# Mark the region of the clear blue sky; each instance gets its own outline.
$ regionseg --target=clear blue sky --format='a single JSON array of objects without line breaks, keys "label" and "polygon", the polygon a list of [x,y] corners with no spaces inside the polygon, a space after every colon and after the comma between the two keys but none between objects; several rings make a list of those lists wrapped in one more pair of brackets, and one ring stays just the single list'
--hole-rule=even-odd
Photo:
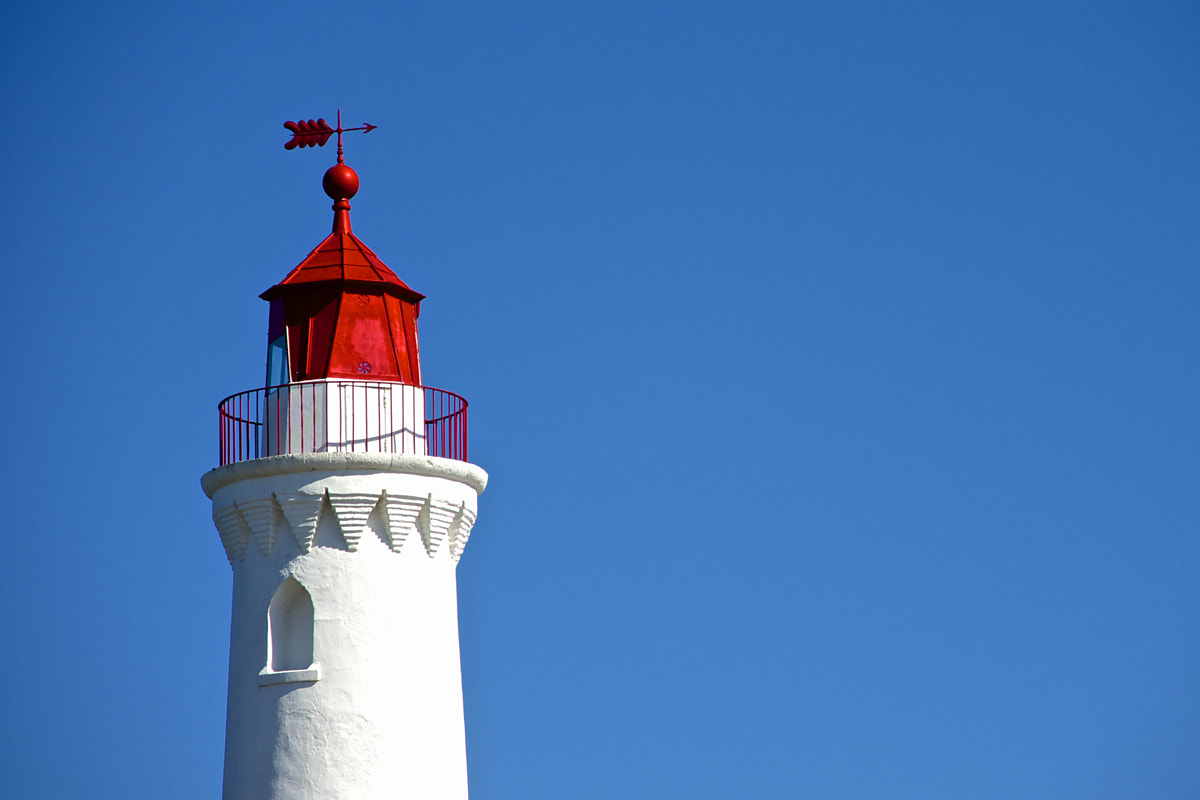
[{"label": "clear blue sky", "polygon": [[268,308],[258,298],[326,235],[332,215],[319,183],[333,150],[285,152],[283,120],[334,115],[380,127],[347,140],[347,160],[363,178],[353,209],[354,231],[427,300],[420,321],[425,380],[470,399],[472,456],[492,477],[458,578],[471,793],[486,798],[1200,798],[1200,376],[1200,8],[1189,2],[531,2],[7,3],[0,12],[5,312],[0,319],[5,374],[4,559],[0,721],[0,796],[15,798],[217,798],[220,793],[231,576],[197,479],[216,463],[216,401],[262,382]]}]

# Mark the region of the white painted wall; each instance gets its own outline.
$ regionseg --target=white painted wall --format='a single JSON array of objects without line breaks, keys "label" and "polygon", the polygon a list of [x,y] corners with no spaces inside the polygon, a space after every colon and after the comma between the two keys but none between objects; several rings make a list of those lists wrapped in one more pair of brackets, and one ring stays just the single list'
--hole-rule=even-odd
[{"label": "white painted wall", "polygon": [[[468,798],[458,637],[455,568],[475,518],[477,498],[487,474],[473,465],[428,457],[338,453],[319,455],[287,455],[234,464],[211,472],[203,479],[234,574],[224,800],[423,798]],[[312,664],[300,666],[293,652],[284,669],[273,669],[268,652],[270,603],[283,582],[291,577],[308,592],[313,607]]]},{"label": "white painted wall", "polygon": [[287,384],[266,393],[263,407],[262,451],[264,455],[350,451],[419,454],[426,454],[425,432],[424,390],[420,387],[388,382],[349,381],[338,379],[324,379]]}]

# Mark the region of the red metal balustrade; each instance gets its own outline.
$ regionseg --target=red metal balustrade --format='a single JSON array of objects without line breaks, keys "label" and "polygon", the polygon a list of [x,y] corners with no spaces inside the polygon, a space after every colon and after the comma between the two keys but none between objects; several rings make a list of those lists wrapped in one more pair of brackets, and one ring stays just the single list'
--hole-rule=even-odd
[{"label": "red metal balustrade", "polygon": [[234,394],[219,403],[219,445],[221,465],[279,454],[329,452],[410,453],[467,461],[467,402],[459,395],[440,389],[387,382],[320,380],[269,387]]}]

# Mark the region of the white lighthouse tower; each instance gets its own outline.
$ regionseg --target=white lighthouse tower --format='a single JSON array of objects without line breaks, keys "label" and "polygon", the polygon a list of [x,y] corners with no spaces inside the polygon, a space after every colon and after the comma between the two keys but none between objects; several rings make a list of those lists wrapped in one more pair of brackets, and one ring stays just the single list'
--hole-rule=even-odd
[{"label": "white lighthouse tower", "polygon": [[201,478],[234,576],[223,800],[367,800],[371,798],[468,798],[457,614],[455,568],[468,539],[488,475],[466,460],[466,402],[455,394],[421,386],[416,324],[422,296],[407,286],[351,232],[348,203],[359,187],[356,173],[342,163],[339,120],[339,162],[325,174],[324,188],[334,201],[333,232],[282,281],[261,295],[270,302],[267,387],[231,396],[220,404],[220,465]]}]

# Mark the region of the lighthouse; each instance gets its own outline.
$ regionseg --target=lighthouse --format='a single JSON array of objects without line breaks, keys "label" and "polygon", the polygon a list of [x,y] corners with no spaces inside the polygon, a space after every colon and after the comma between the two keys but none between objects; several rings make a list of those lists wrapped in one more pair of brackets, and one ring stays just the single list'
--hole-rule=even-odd
[{"label": "lighthouse", "polygon": [[[453,392],[422,386],[417,331],[422,295],[403,282],[352,232],[349,201],[358,190],[359,176],[343,160],[339,117],[337,162],[324,175],[323,188],[334,202],[332,232],[283,279],[260,296],[269,303],[265,386],[232,395],[218,405],[220,465],[201,477],[233,576],[233,588],[223,800],[320,800],[384,798],[468,798],[455,572],[476,518],[478,496],[486,486],[487,473],[467,461],[467,402]],[[296,134],[302,146],[335,131],[322,121],[313,134],[307,127]]]}]

